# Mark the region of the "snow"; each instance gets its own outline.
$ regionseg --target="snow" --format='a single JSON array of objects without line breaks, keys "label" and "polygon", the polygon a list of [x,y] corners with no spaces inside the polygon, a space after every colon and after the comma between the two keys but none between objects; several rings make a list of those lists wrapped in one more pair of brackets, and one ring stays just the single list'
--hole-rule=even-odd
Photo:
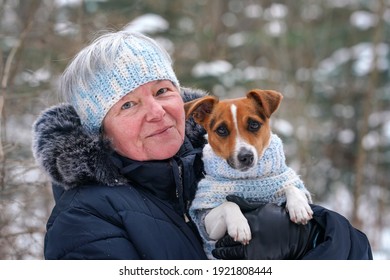
[{"label": "snow", "polygon": [[255,4],[249,4],[249,5],[245,7],[244,13],[246,17],[251,18],[257,18],[261,17],[263,13],[263,9],[262,9],[261,5]]},{"label": "snow", "polygon": [[242,32],[238,32],[238,33],[233,34],[228,37],[227,42],[229,46],[235,48],[233,47],[238,47],[243,45],[246,43],[248,36],[246,33]]},{"label": "snow", "polygon": [[337,138],[340,143],[345,144],[350,144],[354,141],[355,137],[355,134],[353,130],[349,129],[345,129],[341,131],[338,134]]},{"label": "snow", "polygon": [[287,120],[281,119],[274,119],[272,120],[272,124],[273,130],[274,128],[276,133],[277,131],[277,134],[282,135],[286,137],[292,137],[294,133],[295,129],[293,125],[289,122]]},{"label": "snow", "polygon": [[354,11],[350,17],[350,22],[351,24],[359,29],[364,30],[368,29],[375,26],[379,20],[377,15],[374,14],[367,11]]},{"label": "snow", "polygon": [[339,67],[348,62],[353,61],[353,72],[358,76],[364,76],[369,74],[375,66],[379,71],[384,71],[389,69],[388,55],[389,53],[389,45],[383,42],[376,45],[370,42],[365,42],[354,45],[350,48],[342,48],[336,51],[330,56],[321,61],[318,68],[315,72],[317,80],[329,75]]},{"label": "snow", "polygon": [[233,69],[233,65],[228,62],[224,60],[214,60],[216,61],[206,62],[202,61],[197,63],[193,68],[192,71],[192,75],[197,78],[209,76],[213,76],[218,77],[229,72],[229,71]]},{"label": "snow", "polygon": [[155,33],[165,31],[169,29],[169,22],[159,15],[150,13],[149,14],[145,14],[138,17],[133,20],[124,27],[124,30],[136,32],[147,33],[152,34],[150,33]]},{"label": "snow", "polygon": [[281,35],[286,32],[287,28],[286,24],[284,21],[278,20],[272,20],[272,21],[265,25],[265,30],[270,36],[277,37]]},{"label": "snow", "polygon": [[288,13],[288,9],[286,5],[278,3],[275,3],[271,4],[269,8],[268,8],[264,11],[264,15],[265,19],[271,19],[269,20],[276,19],[282,19],[286,17]]}]

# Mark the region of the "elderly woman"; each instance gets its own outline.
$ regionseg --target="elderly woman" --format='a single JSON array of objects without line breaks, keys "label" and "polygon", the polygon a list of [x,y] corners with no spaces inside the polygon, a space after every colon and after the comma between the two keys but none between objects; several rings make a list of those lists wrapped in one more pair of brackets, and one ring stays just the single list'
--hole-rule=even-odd
[{"label": "elderly woman", "polygon": [[[61,79],[61,92],[66,103],[60,104],[43,112],[34,125],[33,153],[37,161],[50,176],[53,183],[53,191],[56,204],[47,223],[44,252],[45,259],[206,259],[197,230],[188,218],[188,210],[195,193],[197,184],[203,175],[201,152],[205,143],[204,130],[191,120],[185,121],[183,103],[205,94],[200,91],[181,88],[172,67],[169,55],[153,40],[143,35],[121,31],[103,35],[81,51],[68,66]],[[219,258],[270,258],[274,259],[293,258],[369,258],[371,251],[365,235],[352,228],[344,218],[323,208],[314,209],[314,220],[306,226],[297,226],[290,222],[283,208],[275,206],[253,207],[236,198],[230,198],[242,207],[253,231],[251,243],[246,247],[225,238],[219,241],[215,256]],[[334,240],[332,224],[340,220],[344,221],[340,235],[351,243],[341,254],[334,254]],[[276,229],[282,234],[274,235]]]},{"label": "elderly woman", "polygon": [[[45,258],[50,259],[205,259],[204,254],[196,233],[183,217],[202,173],[202,163],[198,153],[203,141],[196,134],[196,129],[186,137],[183,101],[178,81],[172,68],[169,55],[151,39],[142,35],[118,32],[104,35],[80,52],[68,66],[61,79],[61,93],[67,103],[46,110],[35,123],[34,153],[37,160],[52,177],[55,199],[57,203],[47,224],[47,232],[45,240]],[[184,94],[184,98],[191,98],[198,93]]]}]

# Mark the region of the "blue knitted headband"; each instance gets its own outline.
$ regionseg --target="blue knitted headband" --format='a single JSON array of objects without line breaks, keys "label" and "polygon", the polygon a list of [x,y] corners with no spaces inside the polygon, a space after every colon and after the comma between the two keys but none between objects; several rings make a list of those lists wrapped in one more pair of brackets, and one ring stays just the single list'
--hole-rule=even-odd
[{"label": "blue knitted headband", "polygon": [[[84,67],[88,68],[89,73],[84,80],[77,78],[76,87],[71,89],[72,93],[69,102],[73,105],[81,120],[82,124],[89,133],[98,133],[100,129],[102,122],[109,109],[125,95],[142,85],[152,81],[163,80],[171,80],[173,84],[179,88],[179,83],[172,67],[171,59],[167,52],[163,49],[152,39],[137,33],[129,33],[121,31],[110,35],[104,35],[96,40],[93,44],[86,48],[86,52],[90,52],[88,57],[89,61],[73,61],[73,70]],[[121,36],[110,48],[111,55],[109,63],[109,67],[102,67],[106,65],[99,60],[107,59],[106,50],[99,45],[99,39],[103,37],[106,39],[110,36]]]}]

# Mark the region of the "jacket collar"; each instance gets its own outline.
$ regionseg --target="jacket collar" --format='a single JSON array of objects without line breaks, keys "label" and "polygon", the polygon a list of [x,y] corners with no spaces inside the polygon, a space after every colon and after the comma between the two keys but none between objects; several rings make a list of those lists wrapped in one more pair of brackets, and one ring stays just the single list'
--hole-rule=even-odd
[{"label": "jacket collar", "polygon": [[[132,160],[115,153],[111,157],[113,163],[118,169],[120,174],[124,176],[135,187],[143,191],[147,191],[162,200],[169,201],[175,206],[176,210],[180,213],[185,213],[186,209],[185,201],[189,199],[189,192],[197,176],[192,176],[195,171],[194,161],[196,154],[201,154],[202,148],[194,148],[187,137],[185,138],[184,142],[179,151],[175,156],[169,159],[160,161],[138,161]],[[193,180],[183,180],[183,173],[192,171],[192,174],[185,174],[185,178],[189,177]]]}]

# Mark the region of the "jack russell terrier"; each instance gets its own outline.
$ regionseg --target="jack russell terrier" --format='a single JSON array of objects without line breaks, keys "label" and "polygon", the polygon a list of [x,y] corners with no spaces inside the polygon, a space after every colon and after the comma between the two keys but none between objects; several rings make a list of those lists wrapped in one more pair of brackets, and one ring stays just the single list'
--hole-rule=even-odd
[{"label": "jack russell terrier", "polygon": [[245,98],[231,99],[219,101],[216,97],[208,96],[185,103],[186,118],[191,117],[206,130],[208,143],[203,150],[203,159],[206,176],[199,183],[195,197],[190,208],[190,215],[196,224],[203,239],[205,251],[209,258],[213,258],[211,252],[217,240],[224,236],[226,232],[236,241],[248,244],[251,239],[251,232],[247,221],[237,204],[225,200],[227,195],[237,195],[251,202],[274,203],[280,205],[284,203],[292,221],[299,224],[306,224],[312,217],[313,213],[309,205],[311,197],[298,175],[286,165],[282,142],[279,137],[271,132],[269,120],[272,113],[276,111],[283,97],[276,91],[255,89],[248,92]]}]

